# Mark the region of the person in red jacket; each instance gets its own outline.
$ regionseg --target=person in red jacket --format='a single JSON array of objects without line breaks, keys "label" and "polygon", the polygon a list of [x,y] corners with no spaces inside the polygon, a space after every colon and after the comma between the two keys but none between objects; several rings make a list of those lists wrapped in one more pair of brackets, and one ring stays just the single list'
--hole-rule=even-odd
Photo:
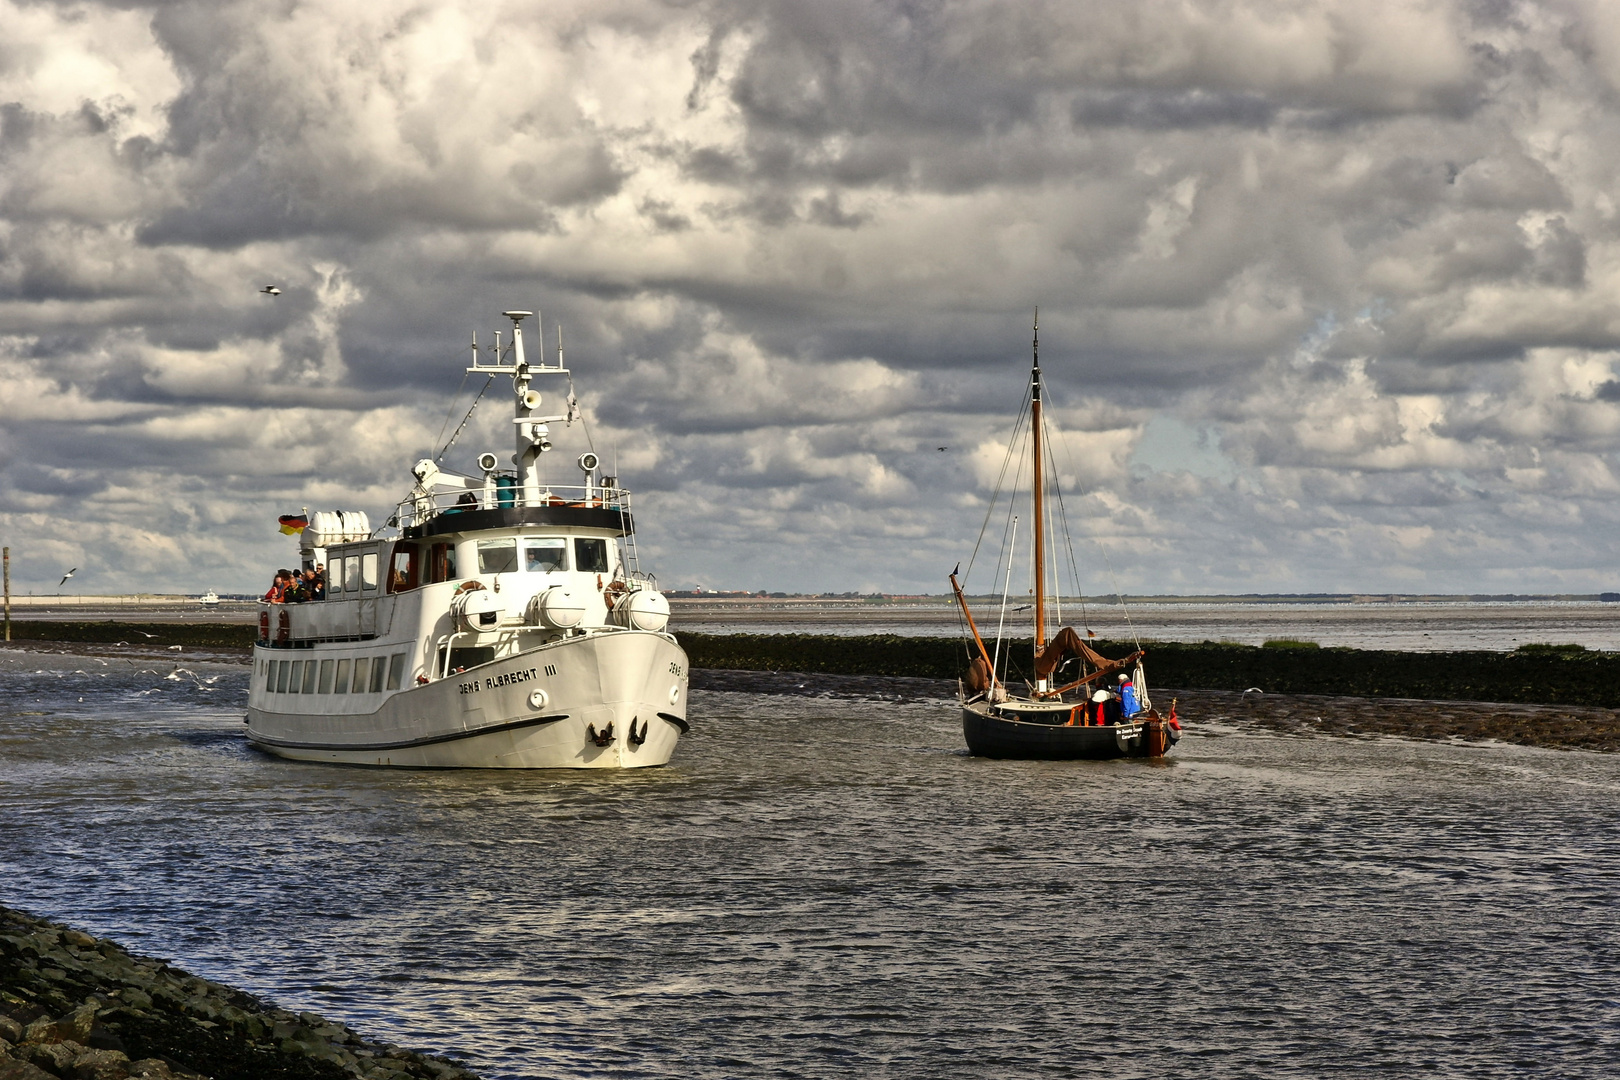
[{"label": "person in red jacket", "polygon": [[263,601],[274,604],[284,603],[286,590],[289,574],[288,570],[282,569],[277,572],[270,588],[262,598]]}]

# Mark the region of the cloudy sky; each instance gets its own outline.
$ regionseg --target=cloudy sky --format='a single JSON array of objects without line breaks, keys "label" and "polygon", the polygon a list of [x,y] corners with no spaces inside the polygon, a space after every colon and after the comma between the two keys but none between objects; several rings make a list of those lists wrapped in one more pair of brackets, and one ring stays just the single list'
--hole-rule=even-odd
[{"label": "cloudy sky", "polygon": [[[561,326],[596,446],[638,494],[641,556],[668,587],[942,592],[950,566],[971,553],[1023,389],[1034,306],[1086,589],[1155,592],[1591,592],[1620,587],[1620,5],[1374,0],[900,2],[695,0],[61,3],[0,0],[0,538],[12,547],[14,589],[48,591],[71,565],[79,591],[258,589],[294,552],[274,520],[289,510],[355,508],[384,519],[452,411],[473,329],[488,339],[505,307],[538,307]],[[479,450],[511,451],[501,396],[479,410],[445,463],[466,469]],[[560,482],[585,444],[577,424],[551,458]]]}]

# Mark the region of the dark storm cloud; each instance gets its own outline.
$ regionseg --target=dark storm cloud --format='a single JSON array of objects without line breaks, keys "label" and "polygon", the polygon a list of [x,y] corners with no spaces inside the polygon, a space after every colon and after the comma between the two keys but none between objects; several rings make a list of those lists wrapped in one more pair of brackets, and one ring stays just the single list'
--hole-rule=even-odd
[{"label": "dark storm cloud", "polygon": [[[1052,403],[1085,533],[1133,553],[1120,571],[1136,589],[1587,588],[1612,560],[1619,444],[1620,208],[1610,190],[1620,157],[1620,22],[1603,4],[1337,2],[976,4],[729,2],[670,5],[642,0],[532,8],[464,3],[26,5],[0,3],[0,525],[42,551],[102,560],[98,581],[184,567],[255,585],[282,544],[268,524],[288,506],[359,506],[384,517],[414,457],[435,451],[476,326],[486,347],[505,307],[541,308],[548,351],[560,322],[592,421],[590,438],[649,499],[637,513],[666,581],[738,586],[931,588],[976,526],[1027,371],[1031,309],[1039,304]],[[511,442],[498,386],[475,414],[446,463]]]}]

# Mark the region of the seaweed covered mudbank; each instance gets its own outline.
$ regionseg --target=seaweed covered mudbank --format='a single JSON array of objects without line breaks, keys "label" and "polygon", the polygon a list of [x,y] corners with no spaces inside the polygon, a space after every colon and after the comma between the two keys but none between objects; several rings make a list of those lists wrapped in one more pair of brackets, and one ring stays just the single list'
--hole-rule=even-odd
[{"label": "seaweed covered mudbank", "polygon": [[[1245,690],[1254,687],[1273,693],[1620,708],[1620,653],[1596,651],[1570,645],[1526,645],[1513,652],[1484,651],[1414,652],[1315,646],[1307,642],[1280,641],[1261,646],[1208,641],[1195,643],[1144,641],[1155,685],[1197,690]],[[966,669],[967,656],[960,642],[952,638],[890,635],[712,634],[686,632],[673,628],[695,669],[956,680]],[[258,628],[248,625],[106,622],[14,622],[14,647],[132,655],[138,651],[208,650],[222,658],[247,654]],[[1108,655],[1124,655],[1135,646],[1117,642],[1090,642]],[[1026,639],[1009,645],[1012,656],[1029,656],[1030,643]]]},{"label": "seaweed covered mudbank", "polygon": [[248,653],[258,635],[258,626],[248,623],[181,622],[147,622],[113,619],[90,621],[31,619],[14,619],[11,625],[12,646],[21,647],[40,644],[119,648],[163,649],[178,645],[185,649],[201,649],[225,653]]},{"label": "seaweed covered mudbank", "polygon": [[475,1075],[448,1060],[363,1040],[347,1027],[310,1013],[295,1013],[272,1007],[250,995],[189,974],[162,961],[133,954],[114,943],[0,905],[0,1080],[204,1080],[337,1080],[348,1077],[370,1080],[476,1080]]},{"label": "seaweed covered mudbank", "polygon": [[[1429,741],[1500,742],[1540,748],[1620,752],[1620,711],[1591,707],[1462,701],[1441,701],[1369,697],[1160,688],[1154,691],[1162,706],[1174,696],[1191,733],[1198,734],[1205,723],[1230,723],[1296,737],[1357,737],[1388,736]],[[915,678],[707,669],[693,670],[692,689],[893,701],[954,703],[956,682]]]},{"label": "seaweed covered mudbank", "polygon": [[[1254,687],[1273,693],[1536,704],[1620,708],[1620,654],[1585,650],[1578,646],[1526,646],[1514,652],[1409,652],[1316,647],[1304,642],[1278,642],[1268,647],[1216,642],[1185,643],[1144,641],[1155,687],[1242,691]],[[956,679],[967,666],[962,644],[953,639],[887,636],[679,634],[694,668]],[[1091,644],[1109,655],[1122,655],[1135,646],[1105,642]],[[1010,655],[1029,656],[1029,641],[1013,642]]]}]

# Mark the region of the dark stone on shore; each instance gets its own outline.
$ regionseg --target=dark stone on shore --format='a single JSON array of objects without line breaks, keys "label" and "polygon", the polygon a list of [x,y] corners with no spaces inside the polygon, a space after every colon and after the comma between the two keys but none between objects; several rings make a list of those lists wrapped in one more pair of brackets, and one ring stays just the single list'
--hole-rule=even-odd
[{"label": "dark stone on shore", "polygon": [[0,906],[0,1080],[342,1080],[477,1080],[473,1073],[446,1059],[364,1040],[347,1027],[308,1012],[293,1014],[245,993],[192,975],[162,961],[129,953],[116,943]]}]

